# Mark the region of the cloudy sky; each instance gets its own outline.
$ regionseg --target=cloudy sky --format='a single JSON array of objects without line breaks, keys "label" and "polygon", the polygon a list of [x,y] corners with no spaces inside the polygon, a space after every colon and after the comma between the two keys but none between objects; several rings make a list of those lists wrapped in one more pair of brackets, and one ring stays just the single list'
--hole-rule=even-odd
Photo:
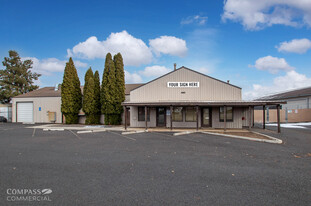
[{"label": "cloudy sky", "polygon": [[188,0],[168,1],[138,1],[134,0],[128,1],[79,1],[61,0],[45,1],[1,0],[0,15],[1,28],[0,37],[0,54],[1,60],[8,55],[8,50],[16,50],[23,59],[32,59],[34,63],[33,70],[43,75],[37,83],[41,86],[52,86],[62,82],[64,66],[69,57],[73,57],[82,85],[85,72],[90,65],[93,70],[99,70],[102,76],[105,58],[107,52],[115,53],[120,52],[124,58],[126,79],[126,83],[136,83],[147,82],[172,70],[173,64],[177,62],[177,67],[184,66],[225,81],[230,80],[231,83],[242,87],[243,99],[251,99],[276,92],[302,87],[311,86],[311,0],[267,0],[255,1],[251,0],[203,1]]}]

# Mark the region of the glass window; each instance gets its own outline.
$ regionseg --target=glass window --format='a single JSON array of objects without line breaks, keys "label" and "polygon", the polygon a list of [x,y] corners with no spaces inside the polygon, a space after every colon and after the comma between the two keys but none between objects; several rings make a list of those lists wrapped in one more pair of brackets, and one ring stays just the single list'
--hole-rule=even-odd
[{"label": "glass window", "polygon": [[186,121],[193,122],[193,121],[197,121],[196,108],[194,107],[186,107]]},{"label": "glass window", "polygon": [[[145,121],[145,108],[143,107],[138,107],[138,121]],[[147,121],[150,121],[150,110],[151,109],[147,108]]]},{"label": "glass window", "polygon": [[[226,121],[233,121],[233,107],[226,107],[226,111],[227,115]],[[219,120],[220,122],[224,122],[224,107],[220,107],[220,111]]]},{"label": "glass window", "polygon": [[183,107],[173,107],[172,120],[173,121],[183,121]]}]

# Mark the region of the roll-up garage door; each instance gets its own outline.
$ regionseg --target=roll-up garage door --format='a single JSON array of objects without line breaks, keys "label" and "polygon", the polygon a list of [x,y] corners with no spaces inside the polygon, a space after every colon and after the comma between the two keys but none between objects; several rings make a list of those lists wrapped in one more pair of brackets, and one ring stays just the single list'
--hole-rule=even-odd
[{"label": "roll-up garage door", "polygon": [[21,103],[17,103],[17,122],[33,122],[33,103],[31,102],[25,102]]}]

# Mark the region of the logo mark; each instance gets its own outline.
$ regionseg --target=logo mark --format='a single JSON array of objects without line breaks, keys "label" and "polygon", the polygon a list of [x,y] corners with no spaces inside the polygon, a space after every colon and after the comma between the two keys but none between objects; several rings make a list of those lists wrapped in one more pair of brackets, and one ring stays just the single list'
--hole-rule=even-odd
[{"label": "logo mark", "polygon": [[52,190],[50,189],[42,189],[42,194],[45,195],[53,193],[52,192]]}]

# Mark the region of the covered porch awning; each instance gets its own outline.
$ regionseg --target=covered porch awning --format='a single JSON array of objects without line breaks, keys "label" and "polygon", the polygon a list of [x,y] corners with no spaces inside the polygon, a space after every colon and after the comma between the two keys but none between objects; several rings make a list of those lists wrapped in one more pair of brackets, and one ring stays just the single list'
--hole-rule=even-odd
[{"label": "covered porch awning", "polygon": [[[171,112],[170,112],[172,115],[172,110],[173,106],[189,106],[196,107],[197,123],[197,131],[198,129],[198,123],[199,107],[218,107],[222,106],[225,107],[229,106],[236,107],[248,107],[249,109],[249,116],[251,116],[251,110],[256,106],[262,106],[263,108],[263,129],[265,129],[265,110],[266,106],[270,106],[273,105],[277,107],[277,115],[278,131],[280,134],[280,106],[281,104],[285,104],[288,102],[284,101],[190,101],[183,100],[179,101],[166,101],[144,102],[130,102],[132,101],[122,103],[122,106],[124,106],[124,111],[126,111],[127,107],[130,106],[138,106],[145,107],[145,119],[146,131],[147,129],[147,107],[169,107]],[[224,128],[226,131],[226,119],[227,115],[226,113],[226,109],[224,109]],[[127,112],[124,112],[125,123],[127,120]],[[249,129],[253,123],[250,118],[249,123]],[[172,130],[172,120],[170,122],[171,124],[170,126]],[[125,130],[127,127],[126,122],[125,124]]]},{"label": "covered porch awning", "polygon": [[286,101],[168,101],[148,102],[132,102],[128,101],[130,102],[123,102],[122,105],[125,106],[262,106],[275,105],[286,104]]}]

